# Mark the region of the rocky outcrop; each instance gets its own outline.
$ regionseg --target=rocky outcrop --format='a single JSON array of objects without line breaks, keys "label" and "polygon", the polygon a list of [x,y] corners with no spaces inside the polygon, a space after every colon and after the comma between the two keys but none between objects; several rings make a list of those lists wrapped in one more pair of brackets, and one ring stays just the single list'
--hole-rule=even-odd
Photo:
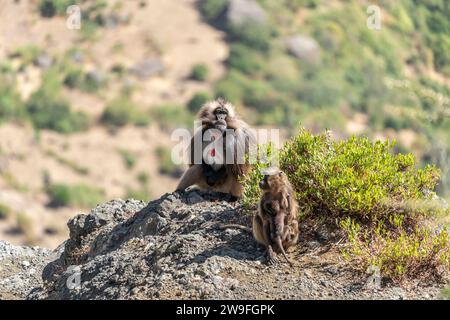
[{"label": "rocky outcrop", "polygon": [[70,238],[54,251],[33,248],[13,247],[0,241],[0,267],[11,266],[5,278],[2,270],[0,298],[52,299],[261,299],[265,298],[280,299],[347,299],[378,298],[382,299],[433,298],[439,296],[439,286],[402,288],[389,286],[382,281],[380,289],[367,286],[368,275],[358,275],[341,261],[337,248],[330,244],[336,235],[323,228],[311,230],[311,226],[302,226],[301,243],[290,254],[295,266],[291,267],[282,261],[272,266],[266,265],[264,250],[257,245],[248,232],[238,229],[222,229],[218,226],[223,223],[234,223],[250,225],[251,214],[246,212],[235,202],[230,202],[227,196],[191,191],[192,192],[167,194],[159,199],[148,203],[132,200],[116,200],[97,206],[88,214],[80,214],[69,221]]},{"label": "rocky outcrop", "polygon": [[253,23],[261,25],[265,25],[267,22],[267,14],[257,1],[253,0],[230,0],[228,5],[227,18],[229,24],[234,25],[240,25],[248,23]]},{"label": "rocky outcrop", "polygon": [[42,279],[41,274],[44,266],[55,258],[54,253],[49,250],[36,247],[30,247],[14,246],[4,241],[0,241],[0,300],[9,299],[24,299],[30,292],[33,288],[42,285]]}]

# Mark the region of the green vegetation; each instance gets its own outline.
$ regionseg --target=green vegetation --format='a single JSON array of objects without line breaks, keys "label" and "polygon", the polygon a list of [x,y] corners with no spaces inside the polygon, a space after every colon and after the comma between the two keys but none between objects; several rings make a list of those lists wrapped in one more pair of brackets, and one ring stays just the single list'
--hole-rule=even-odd
[{"label": "green vegetation", "polygon": [[122,158],[125,165],[127,169],[132,169],[135,165],[137,161],[137,156],[128,150],[124,149],[119,149],[118,151]]},{"label": "green vegetation", "polygon": [[209,71],[207,65],[203,64],[197,64],[193,66],[191,73],[190,78],[197,81],[205,81],[208,75]]},{"label": "green vegetation", "polygon": [[442,298],[449,300],[450,300],[450,287],[445,287],[447,288],[443,289],[441,294]]},{"label": "green vegetation", "polygon": [[10,207],[4,204],[0,203],[0,220],[3,220],[9,217],[12,213],[12,211]]},{"label": "green vegetation", "polygon": [[209,94],[205,92],[198,92],[190,99],[187,105],[187,109],[188,108],[190,112],[194,114],[198,112],[201,107],[208,101],[212,99],[211,98]]},{"label": "green vegetation", "polygon": [[200,1],[199,2],[199,8],[203,16],[209,21],[213,21],[217,19],[225,10],[227,6],[228,2],[228,0],[202,0]]},{"label": "green vegetation", "polygon": [[[348,241],[343,253],[344,257],[355,259],[355,266],[363,272],[371,265],[378,266],[383,276],[388,277],[395,281],[416,277],[439,277],[438,266],[450,267],[450,254],[449,235],[444,227],[439,232],[424,223],[434,218],[448,217],[450,213],[439,201],[434,200],[434,190],[440,178],[440,171],[435,167],[416,168],[413,154],[391,154],[394,144],[387,142],[371,142],[366,138],[351,137],[350,139],[336,142],[331,139],[329,134],[313,135],[302,128],[298,135],[287,142],[279,153],[280,168],[287,174],[295,190],[300,209],[300,219],[311,219],[333,223],[346,237]],[[244,181],[245,190],[243,202],[246,205],[257,203],[259,195],[257,183],[261,178],[259,170],[265,164],[259,163],[256,168]]]},{"label": "green vegetation", "polygon": [[56,15],[63,15],[66,13],[67,7],[71,5],[71,4],[75,4],[77,2],[74,0],[40,0],[39,5],[39,11],[42,17],[50,18]]},{"label": "green vegetation", "polygon": [[[199,9],[206,21],[226,32],[230,48],[226,74],[214,84],[214,96],[228,99],[240,108],[251,110],[253,124],[266,124],[277,125],[286,129],[288,134],[294,134],[300,124],[316,131],[327,128],[344,134],[347,123],[356,111],[368,115],[369,121],[362,133],[371,138],[388,129],[392,129],[397,133],[406,129],[414,131],[418,141],[411,148],[422,164],[436,163],[441,167],[449,162],[450,145],[446,136],[450,127],[450,117],[445,116],[450,94],[445,82],[450,73],[449,53],[450,49],[450,7],[442,1],[418,1],[414,0],[382,1],[378,4],[383,8],[383,15],[393,19],[382,19],[382,30],[371,30],[366,26],[368,1],[345,1],[335,5],[316,0],[256,0],[266,12],[267,18],[265,23],[234,26],[227,23],[226,13],[228,0],[199,1]],[[295,35],[302,35],[317,42],[316,64],[295,56],[288,50],[286,40]],[[443,181],[446,185],[440,189],[450,197],[450,183],[448,179]],[[444,81],[430,75],[438,72]],[[443,151],[446,155],[443,161],[438,159]],[[300,14],[305,19],[297,19]],[[399,149],[405,149],[403,145],[399,145]]]},{"label": "green vegetation", "polygon": [[179,178],[183,172],[181,168],[177,165],[173,163],[171,156],[171,149],[163,146],[160,146],[156,148],[156,155],[158,159],[159,167],[159,171],[160,173],[170,175],[174,177]]},{"label": "green vegetation", "polygon": [[161,127],[161,128],[165,130],[170,131],[174,129],[182,127],[184,128],[188,128],[193,126],[194,116],[185,108],[181,106],[175,105],[163,105],[153,108],[151,111],[152,116]]},{"label": "green vegetation", "polygon": [[87,208],[92,207],[103,201],[104,197],[104,192],[100,189],[91,187],[87,185],[82,184],[72,185],[56,184],[52,184],[46,187],[46,191],[50,199],[49,205],[53,207],[67,206]]},{"label": "green vegetation", "polygon": [[89,121],[88,117],[85,113],[72,111],[69,102],[61,95],[62,80],[57,69],[50,69],[44,76],[42,85],[29,99],[26,104],[26,109],[28,116],[33,124],[38,129],[48,129],[63,133],[71,133],[84,130],[89,126]]},{"label": "green vegetation", "polygon": [[68,87],[72,89],[76,88],[82,91],[90,93],[96,92],[105,86],[106,82],[102,79],[97,79],[94,73],[85,73],[79,69],[73,69],[68,72],[64,80],[64,84]]},{"label": "green vegetation", "polygon": [[0,124],[7,121],[14,120],[23,119],[25,116],[25,112],[23,104],[17,92],[15,91],[13,83],[6,78],[0,74]]},{"label": "green vegetation", "polygon": [[78,165],[77,163],[69,159],[63,157],[56,153],[55,151],[51,150],[46,150],[45,153],[48,156],[53,158],[61,164],[62,164],[70,168],[75,172],[81,175],[88,175],[89,173],[89,169],[83,166]]},{"label": "green vegetation", "polygon": [[107,105],[103,113],[101,118],[101,122],[110,127],[122,127],[126,125],[131,124],[138,126],[147,126],[150,120],[148,115],[144,113],[139,110],[138,106],[131,102],[128,97],[121,97],[112,101]]},{"label": "green vegetation", "polygon": [[35,62],[38,56],[42,53],[42,49],[36,46],[32,45],[28,45],[26,46],[20,47],[13,51],[9,56],[9,57],[14,59],[17,58],[21,60],[21,68],[22,68],[27,65]]}]

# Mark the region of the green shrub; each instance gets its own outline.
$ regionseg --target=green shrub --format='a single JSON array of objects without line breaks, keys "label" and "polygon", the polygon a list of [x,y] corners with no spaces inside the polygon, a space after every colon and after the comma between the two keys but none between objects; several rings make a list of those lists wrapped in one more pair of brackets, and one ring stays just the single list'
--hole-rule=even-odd
[{"label": "green shrub", "polygon": [[185,108],[181,106],[175,105],[162,105],[152,109],[152,115],[157,121],[161,128],[165,130],[170,130],[175,129],[180,127],[189,128],[193,127],[194,123],[194,116]]},{"label": "green shrub", "polygon": [[68,101],[60,97],[52,95],[42,90],[39,90],[31,96],[29,100],[26,104],[26,108],[29,116],[35,127],[39,129],[48,129],[63,133],[70,133],[84,130],[88,127],[89,123],[87,115],[81,112],[72,112]]},{"label": "green shrub", "polygon": [[40,0],[39,7],[39,11],[42,17],[50,18],[55,16],[56,15],[64,15],[66,12],[68,6],[75,3],[75,0]]},{"label": "green shrub", "polygon": [[244,45],[240,44],[233,44],[230,49],[230,55],[228,59],[228,63],[231,68],[234,68],[246,74],[250,75],[254,75],[261,71],[263,67],[259,54],[253,50]]},{"label": "green shrub", "polygon": [[335,106],[339,104],[342,93],[342,87],[340,83],[341,82],[336,80],[336,75],[332,76],[326,73],[316,73],[311,79],[307,79],[300,88],[298,95],[299,100],[307,104],[312,107],[331,107]]},{"label": "green shrub", "polygon": [[256,23],[251,22],[248,22],[237,25],[232,25],[228,26],[228,34],[230,35],[231,41],[235,42],[239,42],[249,47],[262,52],[265,52],[269,50],[271,46],[272,34],[272,30],[267,26]]},{"label": "green shrub", "polygon": [[15,119],[24,118],[24,109],[23,104],[18,94],[11,83],[2,77],[0,75],[0,123],[10,120]]},{"label": "green shrub", "polygon": [[42,85],[29,99],[26,103],[26,111],[36,129],[48,129],[63,133],[71,133],[85,130],[89,125],[89,121],[88,117],[85,113],[72,111],[69,102],[61,96],[61,92],[62,82],[59,70],[52,68],[44,76]]},{"label": "green shrub", "polygon": [[124,149],[119,149],[118,151],[122,158],[125,165],[127,169],[132,169],[135,165],[137,161],[137,156],[128,150]]},{"label": "green shrub", "polygon": [[68,87],[72,89],[76,88],[82,91],[90,93],[97,91],[105,86],[105,81],[101,79],[96,79],[93,74],[85,73],[79,69],[73,69],[68,72],[64,80],[64,84]]},{"label": "green shrub", "polygon": [[249,107],[254,108],[260,112],[268,111],[274,108],[278,103],[280,99],[277,91],[272,88],[268,82],[264,81],[249,81],[244,88],[245,93],[242,99],[244,104]]},{"label": "green shrub", "polygon": [[[387,142],[371,142],[366,138],[353,137],[343,141],[333,141],[328,133],[314,136],[302,128],[299,133],[285,144],[279,154],[280,167],[288,176],[295,189],[301,215],[306,218],[336,222],[336,226],[345,234],[348,240],[347,246],[343,252],[344,256],[356,259],[355,267],[363,271],[370,265],[378,266],[382,274],[398,282],[407,277],[416,277],[420,273],[425,277],[439,277],[438,266],[442,265],[448,267],[450,263],[449,236],[445,230],[436,233],[430,229],[425,228],[423,222],[432,216],[449,215],[448,209],[442,208],[439,201],[434,201],[434,190],[439,179],[439,170],[435,167],[415,168],[415,160],[412,154],[394,154],[390,152],[394,144]],[[257,203],[256,182],[260,177],[260,173],[254,171],[244,179],[244,204]]]},{"label": "green shrub", "polygon": [[229,0],[202,0],[198,3],[200,11],[205,18],[205,19],[209,21],[213,21],[217,19],[225,10],[227,6]]},{"label": "green shrub", "polygon": [[15,49],[10,55],[11,58],[19,58],[23,61],[22,62],[23,65],[27,65],[34,62],[42,51],[42,49],[34,45],[28,45]]},{"label": "green shrub", "polygon": [[101,122],[106,125],[112,127],[122,127],[126,125],[131,124],[139,126],[147,126],[150,120],[147,114],[140,111],[137,106],[130,101],[127,97],[121,97],[109,103],[106,107],[101,117]]},{"label": "green shrub", "polygon": [[1,203],[0,204],[0,220],[6,219],[7,218],[11,215],[12,211],[10,207],[5,205]]},{"label": "green shrub", "polygon": [[208,75],[209,71],[207,65],[203,64],[197,64],[193,66],[191,73],[190,78],[197,81],[205,81]]},{"label": "green shrub", "polygon": [[240,104],[244,95],[244,87],[248,82],[247,78],[241,73],[233,70],[228,73],[226,77],[218,81],[215,86],[215,97],[220,97],[225,99],[235,104]]},{"label": "green shrub", "polygon": [[104,197],[104,193],[102,190],[95,188],[83,184],[71,185],[57,184],[53,184],[48,186],[46,191],[50,199],[49,205],[53,207],[68,206],[87,208],[92,207],[103,201]]},{"label": "green shrub", "polygon": [[191,98],[187,105],[188,108],[190,112],[195,114],[205,103],[211,99],[210,95],[208,93],[204,92],[198,92]]}]

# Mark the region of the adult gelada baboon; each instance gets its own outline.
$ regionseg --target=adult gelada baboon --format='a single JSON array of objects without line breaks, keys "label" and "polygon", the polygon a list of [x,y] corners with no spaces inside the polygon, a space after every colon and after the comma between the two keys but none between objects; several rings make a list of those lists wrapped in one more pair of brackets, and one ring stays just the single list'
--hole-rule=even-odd
[{"label": "adult gelada baboon", "polygon": [[219,98],[217,100],[206,103],[200,110],[198,114],[198,119],[202,125],[195,132],[189,146],[189,167],[182,177],[176,189],[177,190],[183,190],[190,186],[195,185],[202,189],[212,190],[217,192],[228,193],[236,197],[241,197],[243,189],[239,179],[250,170],[249,158],[248,156],[255,145],[255,139],[246,122],[238,118],[231,103]]}]

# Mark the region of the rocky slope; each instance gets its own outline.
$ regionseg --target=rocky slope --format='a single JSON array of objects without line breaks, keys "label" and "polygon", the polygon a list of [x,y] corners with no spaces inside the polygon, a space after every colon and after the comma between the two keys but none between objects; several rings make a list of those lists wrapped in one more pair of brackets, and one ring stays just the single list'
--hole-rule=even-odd
[{"label": "rocky slope", "polygon": [[[37,248],[14,247],[0,241],[0,298],[55,299],[263,299],[363,299],[367,298],[384,299],[423,299],[438,298],[440,286],[421,287],[412,285],[407,288],[394,287],[383,282],[380,289],[367,288],[367,275],[357,275],[344,263],[340,261],[336,246],[325,243],[334,235],[324,230],[302,230],[302,239],[299,245],[290,255],[295,264],[293,269],[281,261],[272,267],[264,263],[264,251],[256,245],[250,234],[243,230],[219,229],[221,223],[230,223],[250,224],[250,216],[241,210],[238,203],[230,202],[222,195],[193,191],[182,194],[178,193],[168,194],[147,204],[133,200],[115,200],[98,206],[88,214],[80,214],[69,221],[70,238],[53,252]],[[42,279],[38,276],[42,271]]]}]

